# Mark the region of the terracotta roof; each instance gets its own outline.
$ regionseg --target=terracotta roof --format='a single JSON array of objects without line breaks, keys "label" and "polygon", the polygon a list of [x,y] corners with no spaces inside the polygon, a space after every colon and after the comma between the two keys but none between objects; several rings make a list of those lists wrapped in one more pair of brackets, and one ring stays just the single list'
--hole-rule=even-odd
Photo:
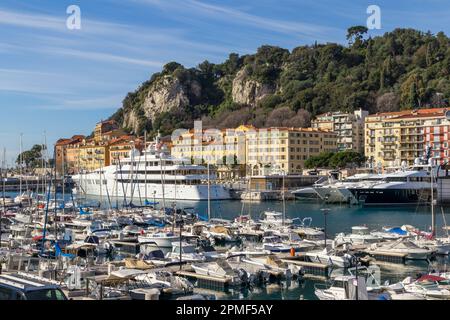
[{"label": "terracotta roof", "polygon": [[109,143],[110,145],[117,144],[130,144],[130,141],[135,140],[135,137],[131,135],[124,135],[126,136],[121,136],[110,141]]},{"label": "terracotta roof", "polygon": [[425,108],[423,109],[409,110],[405,110],[393,112],[390,112],[378,113],[367,116],[369,118],[374,117],[387,116],[394,117],[405,116],[412,117],[425,115],[427,116],[431,116],[434,114],[440,113],[443,114],[448,109],[446,108]]},{"label": "terracotta roof", "polygon": [[81,142],[81,140],[85,138],[83,135],[75,135],[71,138],[65,138],[59,139],[56,143],[57,146],[62,146],[66,145],[75,144]]},{"label": "terracotta roof", "polygon": [[412,119],[417,118],[436,117],[442,117],[446,114],[443,112],[437,112],[433,113],[429,113],[411,114],[406,114],[398,116],[391,118],[385,120],[387,121],[395,121],[401,119]]}]

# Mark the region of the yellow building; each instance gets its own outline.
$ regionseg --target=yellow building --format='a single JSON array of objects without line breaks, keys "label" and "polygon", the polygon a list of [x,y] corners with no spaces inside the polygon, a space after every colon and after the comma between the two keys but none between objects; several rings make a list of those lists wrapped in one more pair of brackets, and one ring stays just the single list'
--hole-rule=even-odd
[{"label": "yellow building", "polygon": [[114,159],[127,157],[130,151],[133,147],[132,140],[138,148],[140,142],[134,136],[126,135],[124,131],[118,127],[114,121],[102,121],[96,125],[92,139],[81,136],[75,136],[70,139],[59,139],[56,145],[57,158],[57,167],[60,173],[64,167],[64,172],[73,174],[82,171],[90,171],[113,164],[118,160],[111,161]]},{"label": "yellow building", "polygon": [[95,170],[110,164],[109,151],[109,145],[105,143],[106,144],[96,144],[94,140],[87,140],[84,145],[79,146],[78,150],[79,154],[79,169],[83,171],[90,171]]},{"label": "yellow building", "polygon": [[336,132],[338,137],[337,146],[338,151],[351,150],[362,153],[364,152],[364,121],[369,113],[361,109],[359,109],[353,113],[335,112],[331,112],[319,115],[312,121],[311,126],[314,128],[325,130],[330,130]]},{"label": "yellow building", "polygon": [[257,175],[280,174],[301,174],[305,162],[309,157],[318,155],[323,152],[335,152],[337,147],[337,134],[331,131],[314,128],[288,128],[280,127],[278,128],[266,128],[249,131],[247,135],[247,165],[248,169],[247,174],[255,176]]},{"label": "yellow building", "polygon": [[122,159],[129,157],[130,151],[135,148],[142,152],[143,146],[143,142],[141,139],[137,139],[131,135],[125,135],[110,141],[108,145],[109,147],[108,151],[109,155],[110,165],[118,165]]},{"label": "yellow building", "polygon": [[410,165],[414,164],[415,159],[424,157],[425,143],[424,124],[431,119],[444,119],[446,109],[442,108],[434,108],[428,109],[408,110],[396,112],[380,113],[368,116],[365,121],[365,154],[370,164],[374,167],[382,167],[399,166],[403,163]]},{"label": "yellow building", "polygon": [[201,133],[193,130],[186,131],[172,140],[171,154],[177,158],[183,158],[190,162],[198,164],[212,164],[220,179],[230,179],[245,176],[246,152],[246,133],[250,130],[255,129],[251,126],[245,126],[243,125],[235,129],[222,129],[224,130],[212,129],[202,130]]},{"label": "yellow building", "polygon": [[74,148],[78,145],[81,144],[85,137],[81,135],[76,135],[71,138],[67,139],[60,139],[56,142],[55,147],[55,157],[56,169],[58,174],[67,173],[71,173],[71,169],[73,165],[77,158],[77,154],[73,152]]}]

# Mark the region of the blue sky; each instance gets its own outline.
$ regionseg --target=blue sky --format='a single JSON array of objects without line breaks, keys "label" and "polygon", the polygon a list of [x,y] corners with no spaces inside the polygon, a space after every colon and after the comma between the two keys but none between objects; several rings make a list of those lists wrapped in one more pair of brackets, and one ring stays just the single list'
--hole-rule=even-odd
[{"label": "blue sky", "polygon": [[[68,137],[78,133],[89,134],[96,122],[106,118],[119,108],[123,97],[161,68],[166,62],[175,61],[191,67],[206,59],[212,62],[222,62],[231,51],[243,54],[252,53],[263,44],[278,45],[289,49],[316,41],[345,43],[346,30],[349,26],[365,24],[367,17],[366,8],[372,4],[380,6],[382,14],[382,30],[371,31],[371,35],[378,35],[398,27],[411,27],[426,31],[450,33],[450,2],[446,0],[355,1],[321,0],[143,0],[57,0],[2,0],[0,4],[0,107],[1,113],[0,148],[7,148],[7,162],[17,155],[19,148],[19,137],[22,132],[25,150],[36,143],[42,143],[44,130],[50,145],[60,137]],[[66,8],[73,3],[81,8],[82,30],[67,30],[66,25]]]}]

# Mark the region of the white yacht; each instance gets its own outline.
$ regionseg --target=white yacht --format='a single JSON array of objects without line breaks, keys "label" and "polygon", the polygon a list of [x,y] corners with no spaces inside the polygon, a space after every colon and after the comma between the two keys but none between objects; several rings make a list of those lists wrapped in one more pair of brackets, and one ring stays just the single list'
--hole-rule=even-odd
[{"label": "white yacht", "polygon": [[164,199],[197,201],[202,200],[207,200],[209,195],[211,200],[222,200],[231,198],[229,191],[221,185],[214,183],[215,174],[209,174],[205,166],[190,164],[191,160],[174,158],[168,152],[161,144],[158,137],[156,142],[148,147],[141,156],[136,149],[131,151],[129,157],[121,160],[117,164],[101,168],[89,173],[82,173],[71,177],[78,187],[78,193],[107,197],[127,197],[130,201],[132,197],[147,197],[151,199]]},{"label": "white yacht", "polygon": [[[423,164],[424,160],[416,159],[415,164],[409,168],[404,162],[401,167],[391,168],[387,168],[392,172],[386,173],[357,174],[342,180],[338,180],[330,179],[329,181],[315,184],[312,188],[319,198],[328,203],[345,203],[371,205],[379,205],[394,204],[398,205],[413,204],[420,202],[430,202],[430,187],[432,176],[436,177],[437,171],[437,167],[433,164],[433,160],[429,159],[427,164]],[[303,192],[302,189],[293,192],[296,193]],[[436,192],[435,186],[433,191]]]}]

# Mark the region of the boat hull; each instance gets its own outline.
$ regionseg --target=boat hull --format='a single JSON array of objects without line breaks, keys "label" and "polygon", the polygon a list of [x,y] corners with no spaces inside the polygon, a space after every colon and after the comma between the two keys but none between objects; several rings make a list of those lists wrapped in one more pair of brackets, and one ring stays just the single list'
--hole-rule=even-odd
[{"label": "boat hull", "polygon": [[[208,200],[208,186],[203,184],[195,185],[185,185],[165,184],[165,185],[153,183],[117,183],[113,180],[105,180],[106,183],[102,185],[96,183],[96,177],[88,175],[82,178],[74,177],[74,181],[76,181],[79,192],[87,195],[98,196],[106,198],[111,197],[127,198],[127,202],[134,198],[140,198],[144,199],[147,194],[147,200],[159,199],[178,200],[203,201]],[[221,185],[214,184],[210,186],[210,200],[225,200],[231,198],[228,190]]]}]

